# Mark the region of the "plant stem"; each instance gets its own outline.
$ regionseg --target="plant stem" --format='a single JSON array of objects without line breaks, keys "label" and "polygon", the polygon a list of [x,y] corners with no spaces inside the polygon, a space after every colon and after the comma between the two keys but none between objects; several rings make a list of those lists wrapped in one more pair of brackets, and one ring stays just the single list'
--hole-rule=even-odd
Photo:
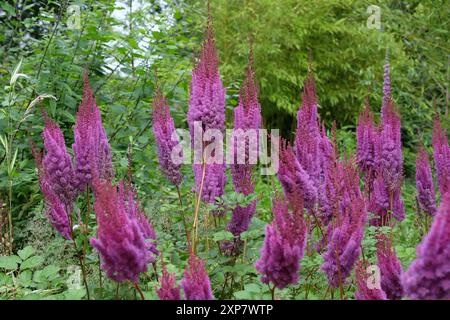
[{"label": "plant stem", "polygon": [[183,210],[183,206],[181,193],[178,184],[176,187],[179,201],[180,209],[181,214],[184,228],[187,242],[188,244],[189,247],[190,245],[190,238],[188,229],[185,215]]},{"label": "plant stem", "polygon": [[139,294],[142,300],[145,300],[145,297],[142,291],[137,283],[133,283],[134,287]]},{"label": "plant stem", "polygon": [[337,261],[338,276],[339,282],[340,295],[340,299],[343,300],[343,291],[342,282],[340,266],[340,262],[339,255],[336,249],[335,248],[335,253]]},{"label": "plant stem", "polygon": [[202,175],[201,182],[195,209],[194,218],[194,222],[193,227],[194,231],[193,246],[193,252],[196,253],[196,247],[198,240],[198,216],[202,193],[204,184],[204,180],[206,172],[206,164],[204,160],[202,166],[203,167],[202,171]]},{"label": "plant stem", "polygon": [[[271,290],[271,294],[272,300],[275,300],[275,288],[276,288],[274,284],[273,287],[269,290]],[[269,287],[270,289],[270,286]]]},{"label": "plant stem", "polygon": [[83,260],[83,259],[77,247],[76,242],[74,237],[72,237],[73,241],[73,243],[77,256],[79,260],[80,266],[82,270],[83,280],[84,284],[86,289],[87,299],[90,300],[90,295],[88,286],[87,281],[85,266]]}]

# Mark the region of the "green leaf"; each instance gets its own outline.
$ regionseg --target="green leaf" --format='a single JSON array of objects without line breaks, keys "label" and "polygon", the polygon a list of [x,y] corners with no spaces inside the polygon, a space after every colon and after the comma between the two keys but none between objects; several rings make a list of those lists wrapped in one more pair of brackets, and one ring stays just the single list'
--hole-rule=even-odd
[{"label": "green leaf", "polygon": [[70,289],[65,292],[64,293],[65,299],[68,300],[79,300],[84,297],[86,293],[84,288],[82,289]]},{"label": "green leaf", "polygon": [[11,256],[4,256],[0,257],[0,268],[2,268],[8,270],[16,270],[18,266],[18,262],[19,264],[21,261],[21,259],[17,256],[13,255]]},{"label": "green leaf", "polygon": [[26,247],[22,249],[17,252],[18,256],[23,260],[25,260],[29,258],[35,251],[32,246],[26,246]]},{"label": "green leaf", "polygon": [[213,237],[214,241],[232,240],[234,236],[233,235],[233,234],[227,231],[220,231],[215,233],[214,233]]},{"label": "green leaf", "polygon": [[44,259],[40,256],[33,256],[23,262],[20,267],[21,270],[31,269],[39,266],[43,263]]}]

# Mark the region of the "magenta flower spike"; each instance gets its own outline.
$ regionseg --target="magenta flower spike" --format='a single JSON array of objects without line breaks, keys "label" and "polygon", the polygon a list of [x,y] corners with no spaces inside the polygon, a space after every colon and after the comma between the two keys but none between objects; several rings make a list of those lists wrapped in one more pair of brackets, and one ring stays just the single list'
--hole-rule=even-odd
[{"label": "magenta flower spike", "polygon": [[93,175],[97,175],[100,179],[110,179],[113,175],[112,155],[111,150],[105,130],[102,124],[101,115],[89,84],[88,74],[85,71],[84,79],[83,97],[76,116],[76,123],[74,129],[74,144],[71,146],[74,152],[75,166],[75,186],[79,192],[83,192],[87,186],[92,184]]},{"label": "magenta flower spike", "polygon": [[355,293],[355,300],[387,300],[386,294],[382,289],[370,288],[368,284],[370,279],[368,279],[369,274],[367,271],[367,264],[360,260],[356,265],[355,270],[355,274],[357,290]]},{"label": "magenta flower spike", "polygon": [[160,288],[156,290],[158,296],[160,300],[181,300],[180,288],[181,287],[176,285],[176,277],[175,273],[169,273],[166,269],[164,265],[163,264],[162,275],[162,276],[160,280],[161,286]]},{"label": "magenta flower spike", "polygon": [[[219,60],[215,44],[214,36],[211,18],[209,18],[205,41],[202,48],[199,62],[193,70],[190,88],[190,95],[188,115],[188,122],[192,140],[194,139],[194,122],[200,122],[203,130],[213,129],[220,130],[222,133],[225,129],[225,89],[222,84],[219,71]],[[215,203],[215,198],[223,195],[226,182],[225,168],[225,164],[208,163],[208,159],[202,159],[206,164],[202,194],[202,200],[211,203]],[[203,164],[198,164],[194,163],[193,167],[195,179],[195,188],[197,193],[199,193],[203,174]],[[203,142],[203,150],[208,144]]]},{"label": "magenta flower spike", "polygon": [[384,69],[384,70],[383,93],[381,113],[382,122],[384,122],[385,113],[388,102],[391,100],[391,88],[390,71],[390,67],[388,50],[386,50],[386,55]]},{"label": "magenta flower spike", "polygon": [[67,210],[72,207],[73,202],[76,196],[76,192],[73,184],[74,180],[74,171],[72,165],[72,161],[66,147],[62,131],[56,123],[48,117],[47,113],[43,110],[43,115],[45,122],[45,127],[42,135],[44,140],[45,154],[43,160],[43,169],[45,173],[45,178],[50,186],[54,193],[65,206]]},{"label": "magenta flower spike", "polygon": [[182,279],[180,284],[184,292],[185,298],[187,300],[215,300],[213,295],[209,278],[205,268],[205,264],[203,260],[191,253],[188,262],[188,264],[185,270],[183,279]]},{"label": "magenta flower spike", "polygon": [[307,231],[306,224],[303,217],[303,207],[300,202],[293,204],[293,212],[289,211],[288,203],[278,195],[273,201],[273,211],[274,218],[271,224],[266,226],[264,243],[260,255],[260,259],[256,262],[255,266],[258,272],[262,274],[261,281],[266,284],[273,283],[277,288],[282,289],[289,285],[298,283],[299,277],[300,262],[304,255],[306,244]]},{"label": "magenta flower spike", "polygon": [[331,222],[331,228],[326,251],[322,254],[324,261],[321,268],[327,276],[329,284],[333,288],[337,288],[341,285],[344,285],[361,252],[361,243],[364,233],[364,227],[367,217],[367,213],[364,200],[359,189],[359,179],[356,169],[351,161],[347,160],[337,168],[341,171],[340,188],[343,188],[337,193],[342,195],[339,205],[339,215],[332,217],[335,219]]},{"label": "magenta flower spike", "polygon": [[158,85],[153,102],[153,131],[154,133],[158,151],[158,156],[160,169],[169,181],[177,187],[182,181],[182,175],[180,171],[181,164],[173,163],[171,155],[174,148],[179,142],[175,132],[175,128],[173,119],[171,115],[169,106],[159,86]]},{"label": "magenta flower spike", "polygon": [[433,220],[433,223],[428,233],[418,246],[416,258],[411,264],[408,269],[401,278],[404,291],[407,296],[412,299],[425,300],[434,300],[439,299],[446,300],[450,299],[450,200],[450,192],[447,192],[443,197],[439,208]]},{"label": "magenta flower spike", "polygon": [[391,242],[385,235],[381,234],[378,236],[377,247],[377,259],[381,274],[381,287],[389,300],[400,300],[403,295],[403,289],[401,283],[401,277],[403,270],[401,263],[396,255],[395,251],[391,244]]},{"label": "magenta flower spike", "polygon": [[97,230],[97,238],[91,238],[90,242],[92,246],[98,250],[101,258],[101,266],[109,278],[117,282],[122,282],[126,280],[136,283],[139,281],[139,273],[147,271],[147,264],[155,262],[157,252],[155,241],[155,233],[153,228],[150,224],[134,199],[134,193],[131,188],[125,189],[122,182],[118,188],[114,186],[108,181],[99,181],[98,179],[94,181],[95,202],[94,207],[97,218],[98,229]]},{"label": "magenta flower spike", "polygon": [[439,117],[436,117],[434,121],[432,141],[433,149],[433,155],[435,164],[436,174],[440,192],[442,197],[446,192],[450,192],[450,148],[446,132],[442,127]]},{"label": "magenta flower spike", "polygon": [[[321,166],[321,162],[322,156],[320,152],[321,150],[322,135],[321,135],[317,110],[318,106],[314,78],[312,73],[309,73],[307,79],[305,80],[302,98],[302,104],[297,115],[297,126],[295,142],[295,153],[299,163],[308,175],[315,188],[318,189],[323,180]],[[309,210],[308,206],[305,205]]]},{"label": "magenta flower spike", "polygon": [[[297,159],[291,146],[285,141],[281,141],[280,150],[280,159],[278,174],[278,178],[289,201],[294,204],[300,200],[302,201],[306,209],[314,209],[317,199],[317,189],[307,172],[306,172]],[[296,199],[297,195],[303,195],[302,199]]]},{"label": "magenta flower spike", "polygon": [[429,161],[428,155],[423,145],[421,145],[417,156],[416,163],[416,178],[417,200],[421,211],[429,215],[434,216],[436,212],[436,203],[434,187],[431,167]]},{"label": "magenta flower spike", "polygon": [[365,175],[364,179],[365,181],[365,188],[370,192],[371,192],[373,180],[376,169],[376,148],[378,141],[378,131],[374,121],[374,117],[367,99],[364,109],[364,111],[359,115],[357,131],[357,156],[358,166]]}]

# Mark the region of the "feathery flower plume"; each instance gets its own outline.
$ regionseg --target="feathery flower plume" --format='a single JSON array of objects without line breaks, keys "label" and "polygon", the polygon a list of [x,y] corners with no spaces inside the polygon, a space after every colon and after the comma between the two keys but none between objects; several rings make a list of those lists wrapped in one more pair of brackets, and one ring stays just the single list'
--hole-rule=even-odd
[{"label": "feathery flower plume", "polygon": [[48,117],[47,113],[43,110],[43,115],[45,122],[45,127],[42,135],[44,140],[45,154],[43,161],[43,167],[45,178],[50,185],[54,193],[67,208],[71,208],[76,195],[76,194],[73,184],[74,178],[74,174],[71,157],[67,151],[62,131],[56,123]]},{"label": "feathery flower plume", "polygon": [[369,104],[368,99],[366,99],[365,106],[363,112],[359,115],[357,131],[357,157],[358,165],[362,172],[364,172],[365,187],[370,193],[372,189],[373,178],[376,168],[376,148],[378,141],[378,134],[376,126],[374,122],[374,117]]},{"label": "feathery flower plume", "polygon": [[389,53],[387,49],[386,51],[386,55],[384,69],[383,93],[383,98],[382,103],[381,114],[382,122],[384,122],[385,112],[388,101],[391,100],[391,87],[390,74]]},{"label": "feathery flower plume", "polygon": [[171,156],[173,149],[178,143],[178,138],[172,139],[172,137],[175,131],[174,121],[170,113],[170,109],[159,85],[158,84],[153,102],[153,130],[156,140],[158,151],[159,165],[163,173],[171,183],[177,186],[181,183],[182,177],[180,170],[180,164],[176,164],[172,161]]},{"label": "feathery flower plume", "polygon": [[185,300],[212,300],[214,299],[209,278],[205,268],[205,262],[191,252],[184,274],[184,276],[180,283],[181,286],[185,294]]},{"label": "feathery flower plume", "polygon": [[447,192],[443,197],[440,207],[434,218],[432,226],[428,233],[423,240],[417,247],[417,256],[408,269],[401,278],[404,291],[409,298],[422,300],[425,299],[439,299],[446,300],[450,299],[450,201],[450,192]]},{"label": "feathery flower plume", "polygon": [[299,277],[300,261],[303,257],[306,245],[307,228],[303,216],[303,208],[301,201],[293,204],[293,212],[289,212],[288,203],[278,195],[273,201],[273,208],[272,210],[274,217],[272,224],[266,226],[264,244],[261,250],[260,259],[256,262],[255,267],[262,275],[261,281],[267,284],[271,281],[277,288],[282,289],[291,284],[297,284]]},{"label": "feathery flower plume", "polygon": [[448,190],[450,193],[450,148],[445,130],[442,127],[439,117],[436,117],[434,121],[432,141],[433,149],[433,154],[435,165],[437,178],[441,195],[444,195]]},{"label": "feathery flower plume", "polygon": [[367,268],[367,263],[365,263],[361,259],[356,265],[355,270],[357,290],[355,293],[355,299],[360,300],[387,300],[385,292],[381,289],[375,289],[377,288],[370,289],[368,286],[368,274],[366,270]]},{"label": "feathery flower plume", "polygon": [[358,174],[354,165],[350,160],[346,160],[337,169],[342,170],[341,187],[343,190],[338,192],[342,195],[338,206],[340,214],[336,216],[332,222],[332,227],[328,244],[325,252],[323,253],[324,261],[321,268],[327,275],[329,284],[332,288],[336,288],[344,284],[359,256],[361,251],[361,243],[364,232],[364,226],[367,218],[367,214],[364,200],[359,189],[359,183]]},{"label": "feathery flower plume", "polygon": [[302,96],[302,104],[297,116],[297,128],[295,142],[295,153],[299,163],[304,170],[309,175],[309,179],[313,182],[315,188],[318,189],[321,183],[321,162],[320,145],[322,138],[319,125],[317,108],[318,106],[314,79],[313,74],[309,73],[304,85],[304,88]]},{"label": "feathery flower plume", "polygon": [[181,300],[180,290],[180,286],[176,286],[176,277],[175,273],[169,273],[166,268],[164,264],[163,263],[162,272],[161,282],[161,286],[160,288],[156,290],[157,294],[161,301],[162,300]]},{"label": "feathery flower plume", "polygon": [[101,268],[106,271],[108,277],[115,281],[120,282],[127,280],[137,283],[139,280],[139,273],[147,271],[147,264],[155,262],[155,256],[158,252],[154,243],[156,236],[154,230],[139,207],[139,205],[134,199],[134,193],[131,188],[125,189],[123,183],[120,183],[118,188],[114,186],[108,181],[99,181],[98,179],[94,181],[94,189],[96,200],[94,206],[98,222],[97,238],[91,238],[90,242],[93,247],[97,249],[100,254],[102,263]]},{"label": "feathery flower plume", "polygon": [[43,167],[42,156],[41,152],[37,150],[32,140],[29,140],[31,151],[35,159],[36,166],[38,170],[39,184],[44,197],[46,207],[45,210],[45,215],[51,224],[65,239],[70,240],[72,239],[71,228],[71,223],[68,211],[66,210],[71,210],[71,207],[68,208],[53,191],[49,182],[49,179]]},{"label": "feathery flower plume", "polygon": [[[245,134],[245,132],[252,129],[258,139],[257,130],[261,125],[261,109],[258,100],[258,89],[254,78],[253,63],[253,54],[251,49],[249,61],[246,73],[246,77],[242,85],[240,94],[238,107],[234,111],[234,130]],[[235,139],[230,143],[234,143],[233,154],[233,160],[230,166],[233,183],[235,191],[246,196],[253,194],[255,188],[253,180],[253,174],[254,164],[250,163],[250,154],[253,153],[256,155],[258,146],[250,143],[250,138],[245,138],[245,142],[244,157],[245,163],[241,164],[237,162],[239,151]],[[256,208],[256,200],[245,207],[237,206],[233,211],[231,220],[228,224],[227,228],[236,238],[232,241],[227,241],[222,244],[225,254],[239,254],[238,248],[240,243],[239,238],[240,234],[248,229]]]},{"label": "feathery flower plume", "polygon": [[403,294],[403,290],[400,279],[403,272],[403,269],[400,262],[395,253],[394,249],[391,244],[391,241],[383,234],[379,234],[377,241],[377,259],[381,274],[381,287],[389,300],[398,300],[402,298]]},{"label": "feathery flower plume", "polygon": [[[203,131],[210,129],[225,130],[225,90],[222,84],[219,71],[219,60],[215,44],[214,35],[211,18],[209,14],[205,40],[202,48],[199,62],[193,70],[190,88],[190,95],[188,115],[188,122],[192,141],[194,141],[194,122],[201,122]],[[226,181],[225,168],[225,164],[206,164],[202,194],[202,200],[211,203],[215,203],[215,198],[223,195]],[[203,164],[193,164],[194,175],[195,177],[196,191],[200,193],[200,189],[203,173]],[[205,142],[202,148],[206,147]],[[202,160],[208,162],[208,159]]]},{"label": "feathery flower plume", "polygon": [[308,209],[313,209],[317,200],[317,190],[313,182],[308,174],[301,165],[297,159],[291,146],[285,141],[281,141],[280,146],[280,161],[278,173],[278,178],[289,201],[294,204],[300,199],[294,198],[299,195],[303,195],[304,206]]},{"label": "feathery flower plume", "polygon": [[74,144],[71,146],[74,152],[75,166],[75,176],[74,185],[79,192],[83,192],[87,186],[92,183],[93,175],[97,175],[101,179],[110,179],[113,175],[112,157],[111,150],[105,130],[102,124],[100,111],[96,103],[95,98],[89,84],[88,73],[85,71],[84,79],[83,97],[76,116],[76,123],[74,129]]},{"label": "feathery flower plume", "polygon": [[417,156],[416,163],[416,177],[417,199],[421,211],[422,211],[432,216],[434,216],[436,212],[436,203],[434,187],[431,167],[429,161],[428,155],[423,145],[421,145]]}]

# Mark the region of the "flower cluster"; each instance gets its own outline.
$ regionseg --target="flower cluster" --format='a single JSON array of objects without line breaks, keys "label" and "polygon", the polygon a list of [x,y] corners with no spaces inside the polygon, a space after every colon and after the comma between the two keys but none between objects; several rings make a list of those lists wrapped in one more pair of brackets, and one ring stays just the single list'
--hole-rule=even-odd
[{"label": "flower cluster", "polygon": [[213,300],[214,298],[212,293],[210,281],[207,273],[205,269],[205,263],[201,259],[191,252],[186,269],[185,268],[184,276],[180,284],[184,292],[186,300]]},{"label": "flower cluster", "polygon": [[[188,122],[192,140],[194,142],[194,128],[196,122],[201,122],[203,130],[213,129],[225,131],[225,89],[222,84],[219,72],[219,61],[217,51],[215,45],[213,30],[210,18],[208,21],[207,36],[202,48],[200,60],[192,72],[192,79],[190,89],[190,95],[188,115]],[[210,164],[208,159],[203,159],[202,164],[193,164],[194,175],[196,187],[196,191],[200,192],[201,186],[203,181],[202,200],[211,203],[215,202],[215,198],[223,195],[226,181],[225,168],[225,164]],[[202,149],[208,146],[204,144]]]},{"label": "flower cluster", "polygon": [[403,275],[401,279],[404,291],[407,296],[412,299],[441,299],[446,300],[450,299],[450,223],[450,192],[447,192],[443,197],[440,207],[435,216],[430,230],[426,236],[417,248],[417,257],[411,264],[409,268]]},{"label": "flower cluster", "polygon": [[435,165],[437,178],[440,192],[442,196],[447,192],[450,192],[450,148],[446,133],[441,124],[439,117],[436,117],[434,121],[432,141],[433,149],[433,154]]},{"label": "flower cluster", "polygon": [[420,210],[434,217],[436,210],[436,203],[432,172],[427,152],[421,144],[419,151],[416,161],[416,180],[417,196],[417,200]]},{"label": "flower cluster", "polygon": [[93,247],[97,249],[101,256],[102,268],[112,280],[119,282],[127,280],[137,283],[139,274],[147,271],[147,264],[155,262],[157,253],[155,241],[156,237],[154,229],[148,221],[135,199],[135,195],[131,186],[125,187],[123,183],[120,183],[118,188],[114,186],[108,181],[103,181],[95,180],[94,185],[95,201],[94,208],[97,218],[98,229],[97,230],[97,238],[91,238],[90,242]]},{"label": "flower cluster", "polygon": [[386,294],[382,289],[378,289],[374,287],[370,288],[368,283],[369,279],[367,269],[368,264],[361,260],[356,264],[355,270],[355,274],[357,290],[355,293],[355,299],[360,300],[387,300]]},{"label": "flower cluster", "polygon": [[163,266],[162,273],[161,281],[160,279],[161,287],[155,291],[157,291],[158,298],[159,296],[160,300],[181,300],[180,289],[180,287],[176,285],[176,278],[174,273],[169,273],[166,268],[164,264]]},{"label": "flower cluster", "polygon": [[178,143],[178,138],[176,135],[174,123],[173,119],[170,113],[170,109],[165,98],[162,93],[161,89],[158,85],[154,98],[153,103],[154,112],[153,110],[153,130],[156,140],[158,151],[159,166],[164,174],[171,183],[177,186],[181,183],[182,177],[180,170],[180,164],[175,164],[172,159],[172,152],[174,152],[174,148]]},{"label": "flower cluster", "polygon": [[303,206],[294,205],[292,213],[289,210],[288,203],[278,195],[273,201],[273,210],[274,219],[272,224],[266,226],[264,244],[261,250],[260,258],[255,265],[256,269],[262,274],[261,282],[266,283],[272,282],[277,288],[282,289],[291,284],[297,284],[299,277],[300,261],[303,257],[306,245],[306,224],[303,217]]},{"label": "flower cluster", "polygon": [[391,241],[383,234],[379,234],[377,241],[377,254],[378,266],[381,272],[381,287],[389,300],[397,300],[401,299],[403,295],[403,291],[400,278],[403,272],[403,269],[399,260],[396,255],[393,247],[392,246]]}]

